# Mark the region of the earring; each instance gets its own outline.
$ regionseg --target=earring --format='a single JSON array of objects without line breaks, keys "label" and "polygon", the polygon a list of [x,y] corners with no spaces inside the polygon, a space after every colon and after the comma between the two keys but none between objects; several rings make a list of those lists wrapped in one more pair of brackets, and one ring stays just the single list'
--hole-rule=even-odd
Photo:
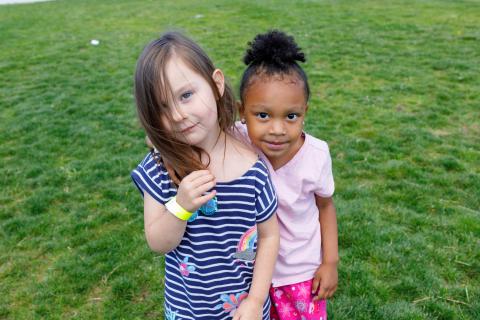
[{"label": "earring", "polygon": [[303,127],[305,125],[305,121],[303,121],[302,123]]},{"label": "earring", "polygon": [[246,122],[245,118],[241,118],[240,122],[243,124],[246,124]]}]

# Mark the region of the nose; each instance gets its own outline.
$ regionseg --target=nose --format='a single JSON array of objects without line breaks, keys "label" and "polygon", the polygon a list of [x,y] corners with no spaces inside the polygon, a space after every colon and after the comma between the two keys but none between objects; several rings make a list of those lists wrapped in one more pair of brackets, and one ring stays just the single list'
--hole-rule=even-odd
[{"label": "nose", "polygon": [[286,130],[285,125],[282,120],[274,120],[270,128],[270,133],[274,135],[282,135],[286,134]]},{"label": "nose", "polygon": [[173,121],[178,122],[186,118],[184,113],[182,113],[181,109],[180,111],[178,107],[174,106],[172,107],[171,108],[171,114]]}]

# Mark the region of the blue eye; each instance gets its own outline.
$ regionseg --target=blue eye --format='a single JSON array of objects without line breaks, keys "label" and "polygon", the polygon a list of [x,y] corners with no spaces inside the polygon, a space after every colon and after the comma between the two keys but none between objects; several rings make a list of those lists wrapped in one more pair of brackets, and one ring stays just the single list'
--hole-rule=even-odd
[{"label": "blue eye", "polygon": [[188,92],[184,92],[181,96],[181,99],[182,101],[187,100],[193,95],[193,92],[189,91],[186,91]]},{"label": "blue eye", "polygon": [[294,120],[298,118],[298,114],[292,113],[290,114],[288,114],[287,117],[288,120]]},{"label": "blue eye", "polygon": [[258,118],[262,119],[266,119],[268,118],[268,114],[264,112],[259,112],[261,113],[257,113],[256,116]]}]

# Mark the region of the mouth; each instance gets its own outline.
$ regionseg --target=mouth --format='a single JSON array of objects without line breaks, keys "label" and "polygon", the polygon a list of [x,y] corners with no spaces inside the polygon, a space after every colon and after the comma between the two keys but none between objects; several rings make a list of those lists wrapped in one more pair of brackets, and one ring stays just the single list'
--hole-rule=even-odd
[{"label": "mouth", "polygon": [[264,142],[269,149],[274,150],[279,150],[283,149],[287,146],[288,142],[278,141],[264,141]]},{"label": "mouth", "polygon": [[185,128],[182,129],[181,128],[179,132],[183,134],[189,133],[191,130],[197,126],[197,122],[196,124],[194,124]]}]

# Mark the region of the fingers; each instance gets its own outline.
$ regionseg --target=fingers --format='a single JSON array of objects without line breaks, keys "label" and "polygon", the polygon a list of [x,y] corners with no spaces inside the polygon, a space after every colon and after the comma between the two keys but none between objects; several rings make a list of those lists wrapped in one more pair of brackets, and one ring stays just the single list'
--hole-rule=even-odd
[{"label": "fingers", "polygon": [[182,179],[180,186],[183,186],[184,188],[188,188],[192,189],[196,188],[206,182],[211,180],[215,180],[215,177],[207,170],[199,170],[191,173]]},{"label": "fingers", "polygon": [[210,171],[208,170],[196,170],[198,171],[194,171],[185,177],[183,178],[182,182],[192,182],[201,177],[207,175],[211,175]]},{"label": "fingers", "polygon": [[323,299],[327,299],[333,296],[337,288],[337,285],[330,287],[322,286],[320,283],[320,287],[318,291],[318,292],[313,299],[313,301],[315,301]]},{"label": "fingers", "polygon": [[182,189],[188,194],[189,194],[193,201],[198,204],[195,198],[198,198],[205,194],[209,190],[216,186],[216,180],[214,176],[207,170],[199,170],[201,171],[196,171],[191,174],[185,178],[182,182]]},{"label": "fingers", "polygon": [[336,285],[332,288],[331,288],[329,292],[328,293],[327,299],[328,298],[329,298],[333,296],[337,289],[337,285]]},{"label": "fingers", "polygon": [[319,289],[317,294],[314,298],[313,300],[315,301],[317,300],[324,299],[326,298],[327,290],[326,288],[320,285],[320,289]]},{"label": "fingers", "polygon": [[[193,172],[182,180],[181,185],[188,190],[194,190],[200,188],[204,189],[197,193],[200,194],[208,190],[214,186],[216,181],[214,176],[207,170],[201,170]],[[209,187],[203,187],[208,183]]]},{"label": "fingers", "polygon": [[214,197],[216,193],[213,191],[207,192],[216,186],[216,182],[215,178],[209,170],[199,170],[191,173],[182,180],[179,186],[177,194],[177,201],[182,207],[188,211],[193,212],[206,202]]},{"label": "fingers", "polygon": [[313,280],[312,287],[312,294],[316,294],[320,283],[320,278],[316,276],[315,277]]},{"label": "fingers", "polygon": [[232,319],[233,320],[240,320],[242,319],[241,314],[241,310],[240,308],[236,308],[238,309],[236,310]]},{"label": "fingers", "polygon": [[217,191],[213,190],[212,191],[200,197],[196,200],[200,206],[204,204],[215,197]]},{"label": "fingers", "polygon": [[322,278],[320,274],[322,273],[318,272],[315,276],[313,280],[312,287],[312,294],[315,295],[313,299],[313,301],[318,301],[316,300],[322,299],[325,294],[325,290],[326,291],[324,286],[322,286],[323,283]]},{"label": "fingers", "polygon": [[208,173],[201,175],[197,177],[190,182],[190,186],[192,189],[196,189],[202,187],[207,184],[211,185],[210,186],[210,188],[208,188],[204,191],[208,190],[214,186],[215,186],[215,178],[212,174],[208,172]]}]

